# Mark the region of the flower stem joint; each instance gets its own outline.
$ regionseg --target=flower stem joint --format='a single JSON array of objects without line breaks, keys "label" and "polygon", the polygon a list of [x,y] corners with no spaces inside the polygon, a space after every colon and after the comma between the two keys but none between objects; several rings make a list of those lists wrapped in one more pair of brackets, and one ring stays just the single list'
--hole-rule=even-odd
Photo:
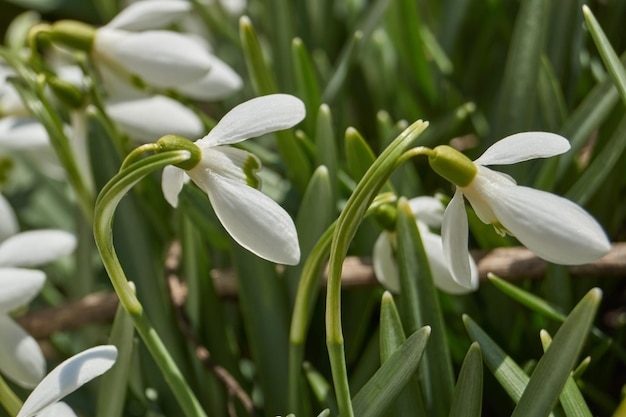
[{"label": "flower stem joint", "polygon": [[202,158],[202,151],[194,142],[182,136],[170,134],[162,137],[156,142],[158,147],[158,152],[186,150],[190,152],[191,157],[187,160],[175,165],[177,167],[187,171],[192,169],[198,165]]},{"label": "flower stem joint", "polygon": [[445,145],[436,146],[428,156],[429,163],[433,170],[446,179],[457,186],[462,187],[468,186],[472,181],[478,172],[476,165],[466,156],[452,147]]}]

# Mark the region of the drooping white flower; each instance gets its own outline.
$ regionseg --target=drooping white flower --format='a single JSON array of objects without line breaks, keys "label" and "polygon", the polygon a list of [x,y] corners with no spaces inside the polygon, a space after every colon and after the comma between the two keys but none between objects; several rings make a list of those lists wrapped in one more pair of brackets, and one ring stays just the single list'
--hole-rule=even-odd
[{"label": "drooping white flower", "polygon": [[202,152],[201,161],[192,169],[186,171],[170,165],[163,170],[162,187],[165,198],[175,208],[178,203],[178,196],[185,181],[189,178],[206,192],[217,216],[227,231],[240,245],[263,258],[277,263],[288,264],[295,264],[299,262],[300,253],[295,226],[290,216],[273,200],[255,188],[259,181],[253,173],[261,167],[260,161],[253,155],[246,151],[225,145],[233,144],[274,131],[285,129],[293,126],[302,120],[305,114],[304,104],[297,98],[286,94],[274,94],[253,99],[238,105],[223,117],[207,136],[194,142]]},{"label": "drooping white flower", "polygon": [[56,367],[39,383],[26,400],[16,417],[51,416],[76,416],[70,407],[58,402],[64,397],[76,390],[86,383],[108,371],[114,364],[117,358],[117,348],[112,345],[104,345],[91,348],[73,356]]},{"label": "drooping white flower", "polygon": [[45,280],[45,274],[40,271],[21,268],[50,262],[73,251],[77,242],[72,234],[58,230],[41,230],[19,233],[16,217],[8,202],[0,194],[0,214],[3,225],[0,229],[0,371],[16,383],[24,387],[34,387],[45,374],[45,360],[37,342],[20,327],[9,315],[13,310],[30,302],[41,289]]},{"label": "drooping white flower", "polygon": [[537,158],[543,158],[562,154],[570,149],[569,141],[559,135],[543,132],[526,132],[509,136],[495,143],[473,162],[452,148],[445,146],[436,147],[429,156],[429,161],[433,169],[456,185],[457,189],[445,212],[442,228],[442,236],[444,244],[444,255],[450,266],[454,279],[460,283],[469,282],[470,269],[467,259],[468,223],[464,207],[464,197],[469,201],[480,220],[487,224],[492,224],[499,233],[515,236],[519,241],[538,256],[550,262],[566,265],[576,265],[592,262],[604,256],[610,249],[610,242],[599,223],[581,207],[569,200],[553,194],[523,186],[518,186],[513,179],[506,175],[489,169],[484,165],[497,165],[512,164]]},{"label": "drooping white flower", "polygon": [[210,71],[212,61],[210,55],[200,43],[189,37],[175,32],[163,30],[153,30],[141,32],[132,32],[104,26],[96,31],[92,53],[96,60],[115,69],[119,68],[139,77],[149,85],[162,88],[174,88],[202,78]]},{"label": "drooping white flower", "polygon": [[[445,206],[437,199],[430,197],[418,197],[407,201],[416,219],[435,285],[443,291],[453,294],[461,294],[476,290],[478,286],[478,271],[472,258],[467,254],[471,272],[471,278],[468,286],[459,284],[452,276],[444,257],[442,237],[430,230],[441,228]],[[377,280],[389,291],[396,293],[401,292],[398,269],[394,254],[394,235],[389,232],[382,232],[375,243],[373,250],[373,266]]]}]

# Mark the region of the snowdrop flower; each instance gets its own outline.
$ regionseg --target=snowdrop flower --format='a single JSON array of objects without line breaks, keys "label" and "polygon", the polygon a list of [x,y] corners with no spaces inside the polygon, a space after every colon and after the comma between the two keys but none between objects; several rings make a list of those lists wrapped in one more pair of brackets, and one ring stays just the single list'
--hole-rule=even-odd
[{"label": "snowdrop flower", "polygon": [[[429,263],[434,283],[439,289],[452,294],[461,294],[476,290],[478,286],[478,272],[475,264],[471,256],[467,254],[471,272],[469,286],[462,285],[453,279],[443,254],[443,246],[441,236],[432,232],[430,228],[437,229],[441,227],[445,207],[438,199],[431,197],[418,197],[407,201],[416,219],[420,234]],[[382,232],[375,243],[373,250],[373,267],[378,281],[388,290],[395,293],[399,293],[401,289],[397,264],[394,258],[394,244],[395,235],[389,232]]]},{"label": "snowdrop flower", "polygon": [[60,21],[52,24],[50,34],[53,41],[88,52],[98,64],[108,67],[112,71],[124,75],[128,78],[135,75],[148,84],[160,88],[172,88],[201,79],[210,71],[212,60],[210,55],[200,43],[184,35],[175,32],[163,30],[152,30],[141,32],[135,32],[104,26],[98,29],[84,23],[73,21]]},{"label": "snowdrop flower", "polygon": [[201,160],[195,167],[185,170],[170,165],[163,170],[162,189],[166,200],[175,208],[178,203],[178,196],[184,184],[189,178],[206,192],[217,216],[227,231],[240,245],[261,257],[274,262],[292,265],[299,262],[300,253],[295,225],[289,215],[275,202],[256,188],[260,183],[254,172],[261,168],[261,162],[253,155],[243,150],[225,145],[233,144],[274,131],[292,127],[304,118],[305,112],[303,103],[294,96],[283,94],[274,94],[253,99],[238,105],[225,115],[205,137],[194,142],[201,152]]},{"label": "snowdrop flower", "polygon": [[41,289],[45,280],[45,274],[41,271],[20,268],[47,263],[73,251],[76,244],[75,238],[72,234],[58,230],[41,230],[19,233],[15,214],[6,200],[0,194],[0,287],[0,371],[22,387],[34,387],[45,374],[45,360],[37,342],[29,335],[10,317],[9,313],[31,301]]},{"label": "snowdrop flower", "polygon": [[114,364],[117,358],[117,348],[112,345],[103,345],[91,348],[73,356],[56,367],[39,383],[26,400],[16,417],[53,417],[63,417],[76,416],[72,409],[60,400],[86,383],[108,371]]},{"label": "snowdrop flower", "polygon": [[444,214],[442,233],[445,258],[450,266],[454,279],[461,284],[468,283],[471,275],[467,258],[468,224],[464,206],[464,197],[469,201],[480,220],[487,224],[492,224],[498,233],[512,235],[538,256],[550,262],[567,265],[574,265],[592,262],[600,258],[610,250],[610,243],[601,225],[582,208],[569,200],[550,193],[518,185],[509,176],[489,169],[484,165],[506,165],[537,158],[543,158],[562,154],[570,149],[569,142],[561,136],[544,132],[526,132],[509,136],[495,143],[473,162],[450,146],[437,146],[429,155],[429,163],[435,171],[457,186],[456,191]]}]

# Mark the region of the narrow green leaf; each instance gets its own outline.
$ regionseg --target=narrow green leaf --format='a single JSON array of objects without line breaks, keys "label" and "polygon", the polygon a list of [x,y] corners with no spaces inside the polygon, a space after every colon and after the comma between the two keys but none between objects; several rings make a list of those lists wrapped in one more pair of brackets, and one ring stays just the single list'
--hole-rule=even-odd
[{"label": "narrow green leaf", "polygon": [[482,408],[483,376],[483,371],[482,358],[480,346],[477,342],[474,342],[469,349],[462,365],[455,388],[449,415],[451,417],[480,417]]},{"label": "narrow green leaf", "polygon": [[347,168],[350,175],[355,181],[359,181],[375,160],[377,158],[371,148],[359,132],[354,127],[347,127],[345,134],[345,151],[347,163]]},{"label": "narrow green leaf", "polygon": [[295,79],[295,85],[297,96],[301,98],[305,104],[306,111],[309,116],[303,122],[305,129],[309,135],[313,135],[316,121],[316,113],[321,103],[321,92],[320,88],[310,55],[303,42],[300,38],[294,38],[292,42],[292,56]]},{"label": "narrow green leaf", "polygon": [[603,61],[609,72],[619,92],[623,102],[626,106],[626,71],[619,58],[610,43],[607,37],[591,11],[587,5],[583,5],[582,9],[585,20],[594,41],[599,51]]},{"label": "narrow green leaf", "polygon": [[495,127],[495,137],[500,138],[512,133],[527,130],[532,126],[532,119],[536,103],[537,85],[539,70],[541,66],[541,57],[544,50],[545,38],[545,30],[549,13],[549,2],[542,0],[522,0],[520,8],[515,23],[512,41],[509,48],[504,75],[500,88],[499,111]]},{"label": "narrow green leaf", "polygon": [[528,376],[518,364],[509,356],[468,316],[464,314],[463,321],[466,329],[471,339],[480,345],[483,356],[484,362],[501,385],[514,402],[519,401],[529,380]]},{"label": "narrow green leaf", "polygon": [[115,364],[110,371],[100,377],[100,386],[98,392],[96,412],[96,417],[118,417],[123,415],[131,362],[134,346],[134,328],[132,319],[124,309],[122,305],[119,305],[114,319],[109,342],[117,347],[118,355]]},{"label": "narrow green leaf", "polygon": [[272,71],[264,56],[257,34],[251,21],[247,16],[241,16],[239,23],[239,32],[246,63],[255,92],[259,95],[265,95],[275,93],[278,91],[273,75]]},{"label": "narrow green leaf", "polygon": [[310,363],[306,362],[303,365],[304,372],[311,389],[314,395],[320,404],[327,406],[332,411],[333,415],[338,415],[338,408],[333,395],[331,386],[324,376],[312,367]]},{"label": "narrow green leaf", "polygon": [[424,249],[415,218],[409,205],[405,198],[401,198],[398,203],[396,231],[397,237],[397,257],[401,291],[400,298],[403,306],[401,314],[404,325],[409,333],[427,324],[432,326],[433,330],[425,355],[425,360],[420,368],[420,380],[428,410],[432,416],[442,416],[447,415],[454,390],[454,379],[450,353],[446,338],[445,326],[436,288],[433,281],[428,258]]},{"label": "narrow green leaf", "polygon": [[549,415],[557,400],[573,368],[591,327],[601,298],[601,291],[596,288],[589,291],[570,313],[555,335],[550,347],[538,362],[519,402],[513,412],[512,417],[533,416],[540,417]]},{"label": "narrow green leaf", "polygon": [[337,182],[338,174],[338,156],[337,143],[333,123],[332,113],[328,105],[322,104],[319,108],[317,114],[317,122],[315,132],[316,156],[316,166],[323,165],[327,167],[329,179],[331,187],[331,197],[330,204],[333,209],[337,206],[337,190],[338,186]]},{"label": "narrow green leaf", "polygon": [[[406,338],[402,325],[399,314],[391,294],[385,291],[381,301],[380,326],[380,345],[381,363],[386,362],[401,345],[405,342]],[[415,376],[408,381],[406,386],[398,397],[393,405],[394,407],[393,416],[402,417],[427,416],[419,385]]]},{"label": "narrow green leaf", "polygon": [[606,181],[618,162],[621,158],[626,150],[626,117],[623,117],[613,133],[600,152],[592,161],[591,163],[565,196],[581,205],[585,205],[594,195]]},{"label": "narrow green leaf", "polygon": [[[573,378],[569,376],[563,390],[560,395],[560,401],[567,417],[591,417],[593,416],[587,405],[583,396]],[[542,330],[540,333],[540,337],[544,351],[545,353],[547,351],[552,341],[551,337],[546,330]]]},{"label": "narrow green leaf", "polygon": [[[250,19],[246,16],[240,17],[240,36],[248,70],[253,84],[254,89],[258,95],[265,95],[279,92],[271,69],[265,58],[255,30]],[[293,134],[289,129],[273,133],[277,139],[277,143],[282,159],[287,166],[287,175],[299,191],[304,192],[312,171],[311,164],[304,151],[300,147]]]},{"label": "narrow green leaf", "polygon": [[[335,212],[333,209],[332,193],[328,169],[324,166],[319,166],[312,176],[301,203],[295,222],[300,245],[302,259],[307,259],[312,249],[323,233],[328,227],[332,221],[332,217]],[[304,263],[302,261],[300,264],[286,269],[285,274],[290,290],[291,297],[295,297],[296,292],[301,273],[304,267]]]},{"label": "narrow green leaf", "polygon": [[233,245],[234,258],[233,263],[236,269],[241,310],[248,341],[256,367],[259,381],[263,391],[265,406],[268,414],[277,415],[287,409],[288,372],[286,359],[288,355],[288,309],[281,282],[276,275],[275,265],[259,258],[237,245]]},{"label": "narrow green leaf", "polygon": [[567,115],[567,111],[564,97],[558,80],[551,65],[546,56],[541,56],[541,67],[539,73],[537,89],[538,89],[538,97],[539,105],[541,109],[540,113],[545,125],[545,129],[549,131],[557,131],[563,123]]},{"label": "narrow green leaf", "polygon": [[[563,323],[567,317],[562,310],[539,297],[512,284],[489,272],[488,278],[491,283],[502,292],[521,304],[538,313],[548,318]],[[592,334],[606,343],[611,343],[610,338],[597,327],[592,327]]]},{"label": "narrow green leaf", "polygon": [[435,78],[429,66],[428,57],[425,48],[422,29],[424,26],[424,20],[421,16],[418,9],[419,4],[411,0],[399,0],[393,2],[389,8],[389,12],[386,21],[386,28],[389,32],[393,40],[394,45],[397,45],[398,53],[402,64],[406,69],[409,74],[414,74],[412,82],[414,82],[419,86],[419,90],[428,103],[433,103],[436,99],[436,83]]},{"label": "narrow green leaf", "polygon": [[426,326],[412,334],[406,341],[381,367],[368,382],[353,398],[354,415],[361,417],[376,417],[381,416],[385,413],[392,402],[400,393],[415,372],[426,347],[430,332],[430,327]]},{"label": "narrow green leaf", "polygon": [[376,0],[372,5],[367,8],[367,12],[358,27],[353,33],[353,35],[344,46],[329,81],[326,86],[322,95],[322,101],[328,103],[332,103],[343,86],[349,71],[350,66],[358,57],[361,51],[362,47],[367,41],[382,18],[391,0]]}]

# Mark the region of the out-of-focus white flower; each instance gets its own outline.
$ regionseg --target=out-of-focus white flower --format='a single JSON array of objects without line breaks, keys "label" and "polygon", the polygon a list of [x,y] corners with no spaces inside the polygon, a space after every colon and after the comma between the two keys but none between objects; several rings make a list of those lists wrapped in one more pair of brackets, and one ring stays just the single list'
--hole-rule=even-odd
[{"label": "out-of-focus white flower", "polygon": [[[476,290],[479,284],[477,268],[471,256],[467,255],[471,271],[471,278],[469,286],[463,285],[454,280],[444,258],[442,240],[440,236],[432,231],[441,227],[445,207],[438,199],[430,197],[418,197],[408,201],[417,222],[424,248],[429,261],[433,281],[438,288],[448,293],[455,294],[461,294]],[[382,232],[375,243],[373,250],[373,266],[377,280],[388,290],[395,293],[401,292],[397,263],[394,256],[395,234],[388,232]]]},{"label": "out-of-focus white flower", "polygon": [[15,214],[7,201],[0,194],[0,218],[2,225],[0,229],[0,371],[12,380],[24,387],[34,387],[45,374],[45,360],[37,342],[20,327],[8,314],[15,309],[30,302],[41,289],[45,280],[45,274],[40,271],[21,268],[44,264],[72,252],[76,245],[76,239],[72,234],[58,230],[41,230],[18,233],[18,226]]},{"label": "out-of-focus white flower", "polygon": [[464,196],[469,201],[480,220],[487,224],[492,224],[498,233],[514,235],[519,241],[538,256],[550,262],[567,265],[574,265],[592,262],[604,256],[610,249],[610,242],[599,223],[582,208],[569,200],[550,193],[518,185],[507,175],[489,169],[484,165],[504,165],[562,154],[570,149],[569,141],[559,135],[543,132],[526,132],[509,136],[495,143],[473,162],[459,152],[448,146],[437,146],[429,156],[429,162],[434,170],[457,186],[456,191],[445,212],[442,227],[445,259],[450,266],[454,279],[461,284],[469,283],[470,269],[467,258],[468,222],[464,207]]},{"label": "out-of-focus white flower", "polygon": [[154,29],[160,29],[172,24],[191,12],[193,8],[191,2],[184,0],[157,0],[147,1],[143,0],[130,4],[119,12],[106,26],[110,28],[122,29],[130,31],[140,31]]},{"label": "out-of-focus white flower", "polygon": [[163,170],[162,187],[165,198],[175,208],[178,203],[178,196],[184,184],[189,178],[206,192],[217,216],[227,231],[235,241],[258,256],[273,262],[292,265],[299,262],[300,254],[296,229],[290,216],[273,200],[255,188],[260,184],[255,172],[262,166],[258,158],[246,151],[225,145],[233,144],[274,131],[286,129],[300,122],[305,116],[304,104],[298,98],[284,94],[274,94],[253,99],[237,106],[224,116],[208,135],[194,142],[203,153],[200,162],[193,168],[186,171],[170,165]]},{"label": "out-of-focus white flower", "polygon": [[99,64],[108,66],[114,70],[124,71],[137,76],[149,85],[162,88],[173,88],[199,80],[208,74],[211,68],[212,60],[210,55],[200,43],[184,35],[175,32],[162,30],[153,30],[141,32],[132,32],[104,26],[96,31],[93,43],[92,55]]},{"label": "out-of-focus white flower", "polygon": [[175,134],[187,137],[197,137],[203,132],[204,127],[199,117],[187,107],[177,101],[161,95],[111,101],[106,103],[106,109],[108,114],[119,126],[125,133],[135,140],[143,142],[150,142],[167,134]]},{"label": "out-of-focus white flower", "polygon": [[52,416],[59,417],[77,416],[68,405],[59,402],[62,398],[73,392],[86,383],[108,371],[114,364],[117,358],[117,348],[112,345],[103,345],[91,348],[73,356],[54,368],[36,387],[24,403],[16,417]]}]

